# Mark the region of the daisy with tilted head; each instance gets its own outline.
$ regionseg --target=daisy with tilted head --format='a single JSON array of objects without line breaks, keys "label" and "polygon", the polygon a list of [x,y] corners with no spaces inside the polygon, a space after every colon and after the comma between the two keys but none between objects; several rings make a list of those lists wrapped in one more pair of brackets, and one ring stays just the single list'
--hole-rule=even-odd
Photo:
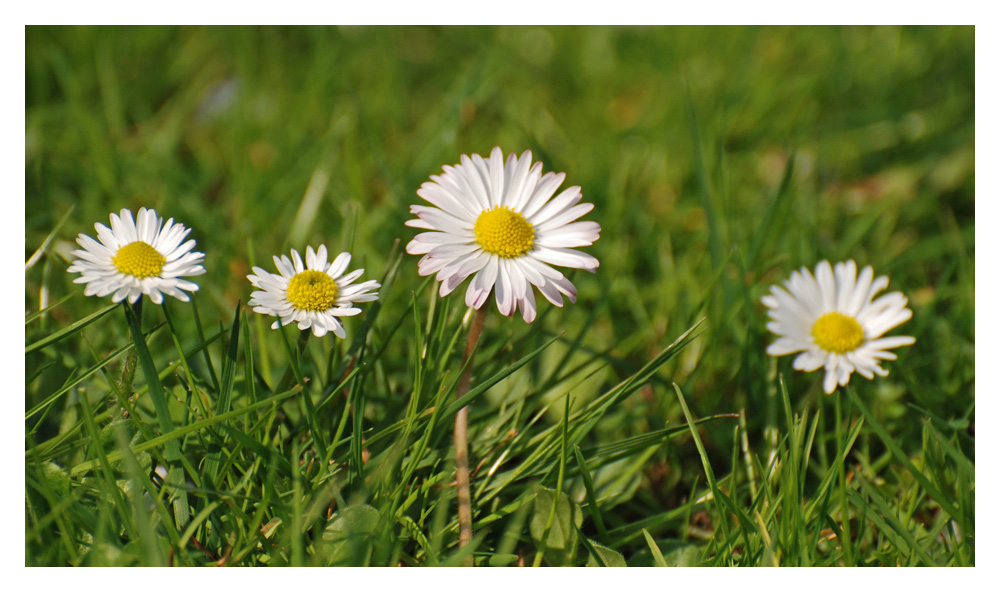
[{"label": "daisy with tilted head", "polygon": [[103,297],[111,294],[115,304],[126,299],[134,305],[143,294],[156,304],[162,304],[164,293],[185,302],[189,300],[188,292],[198,291],[199,286],[181,278],[204,274],[203,253],[192,251],[196,243],[193,239],[182,243],[191,230],[169,218],[165,223],[152,209],[140,208],[135,220],[130,210],[122,209],[119,214],[110,214],[111,229],[99,223],[95,224],[98,240],[81,233],[76,240],[82,248],[70,253],[75,258],[67,271],[82,274],[73,282],[87,284],[83,294]]},{"label": "daisy with tilted head", "polygon": [[524,152],[520,158],[511,153],[505,162],[498,146],[486,160],[478,155],[462,155],[460,164],[444,167],[444,175],[434,176],[416,192],[432,206],[411,205],[411,212],[418,217],[405,223],[409,226],[430,231],[418,234],[406,247],[408,253],[423,256],[418,265],[419,275],[437,274],[441,296],[447,295],[472,274],[465,298],[467,306],[480,309],[494,290],[498,308],[503,315],[512,316],[518,307],[525,322],[533,322],[537,310],[532,285],[555,306],[563,306],[563,294],[573,303],[576,297],[576,288],[555,266],[584,269],[593,273],[599,265],[597,258],[573,249],[592,245],[599,237],[601,228],[596,222],[576,220],[590,211],[594,204],[581,203],[581,187],[573,186],[552,197],[565,178],[565,174],[549,172],[542,176],[542,162],[532,165],[530,151]]},{"label": "daisy with tilted head", "polygon": [[322,244],[316,251],[307,246],[305,265],[297,250],[291,249],[291,260],[285,255],[273,258],[279,273],[274,275],[259,267],[253,267],[254,275],[247,276],[253,286],[259,289],[251,294],[249,305],[254,307],[254,312],[279,317],[272,325],[273,330],[296,322],[302,331],[310,329],[316,337],[321,337],[331,331],[340,338],[346,338],[346,333],[339,317],[353,316],[362,313],[361,309],[354,307],[353,303],[374,301],[378,299],[377,291],[381,286],[377,281],[371,280],[355,285],[351,284],[366,271],[361,269],[344,274],[352,256],[346,252],[340,254],[332,262],[328,262],[327,248]]},{"label": "daisy with tilted head", "polygon": [[885,275],[874,279],[872,266],[864,267],[859,276],[854,260],[832,265],[824,260],[815,267],[815,277],[806,267],[793,274],[784,287],[772,286],[771,293],[762,298],[771,320],[766,327],[779,338],[767,348],[768,355],[779,356],[801,352],[793,362],[794,369],[809,372],[824,368],[826,372],[823,383],[826,394],[832,393],[838,385],[846,387],[852,373],[856,372],[868,379],[889,374],[879,364],[884,360],[895,360],[897,356],[888,350],[915,343],[914,337],[897,335],[885,337],[885,333],[911,318],[913,312],[906,307],[907,299],[901,292],[894,292],[874,297],[888,286],[889,280]]}]

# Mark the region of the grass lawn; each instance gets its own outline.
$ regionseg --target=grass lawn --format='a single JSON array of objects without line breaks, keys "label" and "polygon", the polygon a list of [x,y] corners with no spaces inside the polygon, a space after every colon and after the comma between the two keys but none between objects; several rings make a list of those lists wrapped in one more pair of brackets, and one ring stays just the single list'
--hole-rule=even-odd
[{"label": "grass lawn", "polygon": [[[975,234],[975,28],[451,27],[166,28],[26,27],[25,565],[452,565],[975,566]],[[601,261],[596,273],[562,268],[577,290],[576,302],[556,307],[537,294],[535,321],[501,315],[491,294],[473,363],[462,365],[473,313],[465,304],[466,281],[445,298],[405,247],[421,230],[405,226],[421,185],[466,154],[488,156],[494,147],[541,161],[596,207],[582,219],[601,224],[600,240],[580,249]],[[870,266],[907,297],[912,318],[888,334],[915,336],[873,381],[854,373],[848,386],[824,393],[824,371],[796,372],[792,356],[772,357],[764,296],[800,269],[824,260]],[[138,310],[85,294],[69,272],[77,237],[121,210],[142,207],[186,225],[205,258],[191,302],[143,300]],[[252,266],[276,272],[271,257],[322,244],[380,283],[379,298],[345,321],[346,339],[283,327],[250,308]],[[453,429],[455,416],[467,402],[473,540],[460,546]],[[471,377],[468,393],[456,403],[464,370]]]}]

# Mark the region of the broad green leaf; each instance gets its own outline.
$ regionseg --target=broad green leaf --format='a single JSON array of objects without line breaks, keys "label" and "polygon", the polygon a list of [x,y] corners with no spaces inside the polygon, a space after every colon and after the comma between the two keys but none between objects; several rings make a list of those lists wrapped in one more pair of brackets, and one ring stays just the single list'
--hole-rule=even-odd
[{"label": "broad green leaf", "polygon": [[379,526],[380,518],[379,512],[374,507],[362,504],[345,508],[340,511],[331,518],[324,530],[322,537],[324,542],[330,545],[329,563],[342,566],[355,565],[361,565],[374,539]]},{"label": "broad green leaf", "polygon": [[623,555],[614,550],[601,545],[592,541],[588,541],[588,549],[591,553],[590,559],[587,564],[588,567],[628,567]]},{"label": "broad green leaf", "polygon": [[489,562],[489,566],[496,567],[511,565],[517,562],[519,558],[519,556],[515,554],[495,554],[490,556]]},{"label": "broad green leaf", "polygon": [[[551,565],[569,565],[574,555],[577,543],[577,530],[582,524],[582,513],[566,494],[562,492],[555,506],[555,518],[545,540],[545,556]],[[545,530],[549,515],[553,508],[556,491],[539,486],[536,490],[530,528],[531,535],[536,544],[540,544],[545,536]]]}]

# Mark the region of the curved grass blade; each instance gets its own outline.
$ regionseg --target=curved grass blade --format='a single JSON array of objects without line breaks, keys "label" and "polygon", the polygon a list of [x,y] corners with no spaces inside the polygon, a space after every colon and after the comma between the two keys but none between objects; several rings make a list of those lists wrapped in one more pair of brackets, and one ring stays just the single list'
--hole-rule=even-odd
[{"label": "curved grass blade", "polygon": [[79,331],[95,322],[115,309],[120,305],[112,304],[57,332],[49,335],[33,343],[25,348],[25,355],[37,351],[55,343]]},{"label": "curved grass blade", "polygon": [[25,264],[26,271],[35,265],[42,255],[47,251],[49,246],[54,239],[60,229],[70,216],[75,209],[75,205],[71,205],[69,209],[57,223],[46,237],[41,245],[31,256]]},{"label": "curved grass blade", "polygon": [[847,390],[853,403],[857,406],[864,416],[866,421],[891,452],[894,457],[910,472],[915,479],[953,519],[962,520],[963,515],[953,503],[951,498],[943,494],[920,470],[916,468],[899,446],[897,442],[890,436],[883,426],[879,423],[857,395],[852,388]]},{"label": "curved grass blade", "polygon": [[[139,444],[131,448],[132,453],[137,453],[155,448],[168,443],[186,435],[231,419],[271,405],[275,405],[301,391],[301,386],[295,386],[289,391],[275,395],[252,405],[223,414],[191,423],[150,440]],[[77,474],[88,471],[97,466],[96,461],[87,461],[74,466],[70,471],[71,476]],[[122,459],[123,455],[118,451],[112,451],[107,456],[108,462],[114,462]]]}]

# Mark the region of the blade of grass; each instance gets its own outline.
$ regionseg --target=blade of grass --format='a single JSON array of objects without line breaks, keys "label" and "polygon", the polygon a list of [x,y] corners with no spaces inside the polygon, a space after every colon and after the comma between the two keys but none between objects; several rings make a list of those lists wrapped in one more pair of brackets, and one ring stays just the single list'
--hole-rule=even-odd
[{"label": "blade of grass", "polygon": [[571,446],[581,474],[587,495],[587,509],[593,518],[599,533],[601,542],[606,544],[608,540],[608,533],[598,506],[598,500],[590,473],[585,460],[578,446]]},{"label": "blade of grass", "polygon": [[103,368],[119,356],[133,347],[132,343],[123,346],[102,360],[96,365],[88,369],[54,393],[43,400],[29,410],[25,415],[25,421],[51,404],[60,397],[68,392]]},{"label": "blade of grass", "polygon": [[75,209],[75,204],[71,204],[68,210],[60,219],[46,237],[40,247],[30,256],[25,265],[26,271],[35,265],[42,255],[47,251],[49,246],[56,236],[61,228],[68,219]]},{"label": "blade of grass", "polygon": [[[161,382],[135,313],[132,307],[126,304],[123,307],[137,355],[147,383],[149,396],[152,400],[162,435],[174,432],[174,426]],[[178,530],[183,530],[188,520],[188,510],[187,495],[181,489],[184,482],[184,471],[180,461],[181,455],[179,443],[173,438],[165,442],[165,457],[170,465],[168,478],[171,487],[175,492],[173,500],[174,517]]]},{"label": "blade of grass", "polygon": [[[241,302],[237,302],[234,314],[227,353],[223,361],[222,378],[215,409],[215,415],[222,415],[229,412],[232,404],[232,393],[234,382],[239,348],[240,326],[240,316]],[[216,441],[205,461],[205,473],[210,483],[215,484],[217,479],[220,461],[221,449],[224,445],[224,441]]]},{"label": "blade of grass", "polygon": [[25,326],[29,325],[33,321],[38,319],[47,313],[57,308],[74,297],[78,293],[70,293],[45,307],[25,317]]},{"label": "blade of grass", "polygon": [[[231,411],[225,414],[219,415],[188,424],[148,441],[136,445],[131,449],[134,454],[161,446],[184,436],[215,425],[268,406],[275,405],[300,392],[301,387],[297,386],[284,393],[278,394],[249,406]],[[75,466],[71,469],[70,474],[78,474],[93,469],[98,463],[91,461],[86,461]],[[113,462],[122,459],[121,453],[114,451],[107,455],[109,461]]]},{"label": "blade of grass", "polygon": [[676,395],[686,419],[700,457],[713,497],[726,544],[732,545],[728,522],[722,499],[722,493],[719,489],[714,473],[708,459],[707,453],[699,435],[694,421],[679,386],[675,382],[674,387]]},{"label": "blade of grass", "polygon": [[[891,452],[894,458],[904,466],[917,481],[954,520],[962,520],[963,516],[954,505],[950,497],[945,495],[918,469],[912,463],[896,441],[888,433],[884,427],[879,423],[857,395],[853,388],[848,388],[847,390],[851,399],[859,409],[871,428]],[[964,528],[965,524],[960,522]]]},{"label": "blade of grass", "polygon": [[119,304],[112,304],[70,325],[31,344],[25,348],[25,354],[29,354],[54,344],[80,331],[84,328],[95,322],[117,308]]}]

